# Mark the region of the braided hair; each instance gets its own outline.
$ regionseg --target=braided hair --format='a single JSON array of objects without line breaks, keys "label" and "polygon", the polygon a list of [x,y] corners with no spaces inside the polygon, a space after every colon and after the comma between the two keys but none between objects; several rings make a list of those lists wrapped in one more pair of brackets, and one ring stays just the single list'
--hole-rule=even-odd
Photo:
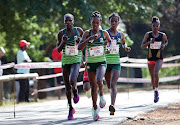
[{"label": "braided hair", "polygon": [[99,19],[100,17],[100,21],[102,21],[102,17],[100,13],[101,12],[95,11],[91,14],[91,19],[94,18],[98,17]]},{"label": "braided hair", "polygon": [[160,21],[158,17],[157,16],[153,16],[152,19],[152,24],[156,22],[160,24]]},{"label": "braided hair", "polygon": [[109,21],[110,21],[112,17],[117,17],[119,22],[120,18],[120,16],[116,13],[112,13],[109,17]]}]

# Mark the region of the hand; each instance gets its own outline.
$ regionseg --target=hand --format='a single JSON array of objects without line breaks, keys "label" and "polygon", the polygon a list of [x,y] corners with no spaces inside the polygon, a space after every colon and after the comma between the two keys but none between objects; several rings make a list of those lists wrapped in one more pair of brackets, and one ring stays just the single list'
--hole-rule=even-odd
[{"label": "hand", "polygon": [[150,43],[154,43],[155,42],[155,38],[151,38],[151,39]]},{"label": "hand", "polygon": [[76,43],[78,43],[82,40],[80,39],[82,38],[78,37],[77,36]]},{"label": "hand", "polygon": [[127,47],[126,46],[125,51],[130,52],[131,50],[131,48],[129,47]]},{"label": "hand", "polygon": [[65,33],[62,37],[63,44],[64,43],[66,43],[68,39],[68,35],[67,37]]},{"label": "hand", "polygon": [[162,44],[160,49],[162,50],[166,47],[164,46],[166,45]]},{"label": "hand", "polygon": [[89,40],[92,41],[97,39],[101,36],[100,35],[98,32],[97,34],[95,34],[89,37]]},{"label": "hand", "polygon": [[104,45],[105,45],[110,42],[106,40],[105,39]]}]

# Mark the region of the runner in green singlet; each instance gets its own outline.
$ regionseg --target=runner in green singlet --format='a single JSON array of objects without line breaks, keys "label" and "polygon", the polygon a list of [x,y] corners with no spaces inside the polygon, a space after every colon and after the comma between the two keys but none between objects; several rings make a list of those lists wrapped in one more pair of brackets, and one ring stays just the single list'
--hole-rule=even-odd
[{"label": "runner in green singlet", "polygon": [[118,14],[114,13],[112,13],[109,18],[109,22],[111,27],[107,31],[109,34],[112,40],[111,42],[111,46],[109,47],[108,43],[105,47],[110,49],[110,53],[109,54],[105,54],[107,63],[107,67],[105,75],[106,82],[109,89],[111,89],[111,105],[109,107],[110,115],[114,115],[115,110],[114,106],[116,98],[117,91],[116,87],[117,85],[117,81],[120,75],[121,68],[120,63],[120,52],[119,54],[120,48],[121,43],[127,52],[130,52],[131,48],[126,46],[125,39],[125,37],[123,33],[117,31],[117,27],[119,24],[120,18]]},{"label": "runner in green singlet", "polygon": [[82,51],[78,50],[78,44],[80,40],[80,38],[83,34],[83,30],[79,27],[74,27],[74,16],[71,14],[65,14],[64,19],[64,23],[66,27],[66,28],[59,31],[58,35],[57,48],[58,52],[62,52],[60,51],[63,50],[62,63],[63,75],[63,79],[65,84],[66,90],[66,95],[68,100],[69,108],[68,120],[72,120],[73,118],[73,114],[75,113],[75,109],[72,107],[71,96],[71,89],[74,95],[73,100],[75,104],[78,103],[79,99],[78,91],[76,83],[77,83],[77,79],[79,72],[80,65],[81,59],[81,52]]},{"label": "runner in green singlet", "polygon": [[104,38],[105,39],[109,42],[111,41],[111,39],[108,33],[104,30],[100,30],[99,27],[101,25],[102,19],[101,14],[98,12],[96,11],[92,13],[91,17],[91,21],[92,29],[86,31],[83,35],[81,43],[79,43],[78,48],[80,50],[82,50],[86,45],[87,51],[88,49],[87,60],[87,68],[88,76],[91,86],[91,92],[92,96],[93,106],[92,112],[93,120],[96,121],[99,119],[99,108],[96,103],[98,94],[97,93],[97,86],[99,87],[100,95],[100,102],[99,104],[102,109],[105,106],[106,102],[103,95],[103,82],[102,84],[103,77],[105,73],[106,65],[105,50],[105,46],[106,42],[104,42]]}]

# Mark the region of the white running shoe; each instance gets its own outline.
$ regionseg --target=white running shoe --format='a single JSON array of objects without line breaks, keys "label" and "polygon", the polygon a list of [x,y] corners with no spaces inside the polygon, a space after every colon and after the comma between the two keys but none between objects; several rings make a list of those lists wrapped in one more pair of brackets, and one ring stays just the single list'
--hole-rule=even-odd
[{"label": "white running shoe", "polygon": [[89,99],[91,96],[91,90],[90,88],[87,92],[86,90],[86,94]]},{"label": "white running shoe", "polygon": [[106,104],[106,102],[104,98],[104,96],[100,96],[100,100],[99,104],[101,108],[104,108]]},{"label": "white running shoe", "polygon": [[99,113],[100,109],[98,105],[96,110],[93,109],[95,108],[92,108],[92,112],[93,120],[96,121],[99,119]]}]

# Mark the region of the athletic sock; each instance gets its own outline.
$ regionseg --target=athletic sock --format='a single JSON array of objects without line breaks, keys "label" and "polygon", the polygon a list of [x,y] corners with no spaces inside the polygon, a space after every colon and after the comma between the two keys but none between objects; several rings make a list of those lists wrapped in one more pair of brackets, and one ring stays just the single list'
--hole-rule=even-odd
[{"label": "athletic sock", "polygon": [[158,91],[158,89],[159,88],[155,87],[154,91]]}]

